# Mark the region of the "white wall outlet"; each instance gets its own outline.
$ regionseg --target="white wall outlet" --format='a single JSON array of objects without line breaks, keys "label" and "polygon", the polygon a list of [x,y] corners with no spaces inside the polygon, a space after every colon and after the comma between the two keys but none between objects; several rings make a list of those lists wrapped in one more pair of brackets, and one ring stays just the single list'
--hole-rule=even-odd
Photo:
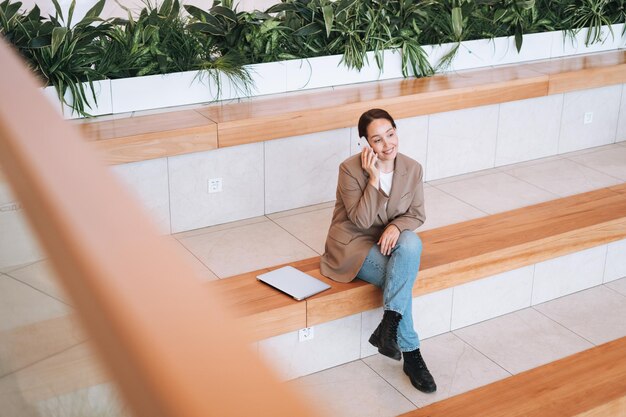
[{"label": "white wall outlet", "polygon": [[584,115],[584,124],[589,124],[593,122],[593,112],[586,112]]},{"label": "white wall outlet", "polygon": [[11,202],[0,206],[0,212],[18,211],[19,210],[22,208],[20,203],[15,202]]},{"label": "white wall outlet", "polygon": [[215,193],[222,192],[222,178],[212,178],[208,180],[208,193]]},{"label": "white wall outlet", "polygon": [[308,327],[299,330],[299,341],[302,342],[306,341],[311,340],[314,338],[314,327]]}]

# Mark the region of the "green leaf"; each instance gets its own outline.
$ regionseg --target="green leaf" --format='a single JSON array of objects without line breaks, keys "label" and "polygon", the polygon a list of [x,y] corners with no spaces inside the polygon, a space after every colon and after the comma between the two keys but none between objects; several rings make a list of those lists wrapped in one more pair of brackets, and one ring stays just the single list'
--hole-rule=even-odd
[{"label": "green leaf", "polygon": [[63,15],[61,7],[57,0],[52,0],[56,12],[56,16],[62,19],[63,19]]},{"label": "green leaf", "polygon": [[337,8],[335,12],[336,16],[346,11],[355,4],[357,3],[357,0],[340,0],[335,4],[337,4]]},{"label": "green leaf", "polygon": [[253,11],[249,13],[254,19],[261,20],[268,20],[273,19],[273,17],[267,13],[256,10]]},{"label": "green leaf", "polygon": [[460,40],[463,30],[463,22],[462,11],[460,7],[456,7],[452,9],[451,14],[453,32],[456,40]]},{"label": "green leaf", "polygon": [[294,5],[290,3],[279,3],[272,6],[266,10],[266,13],[277,13],[289,11],[294,12],[298,10],[298,8]]},{"label": "green leaf", "polygon": [[535,0],[516,0],[515,5],[522,10],[528,10],[534,7],[535,5]]},{"label": "green leaf", "polygon": [[304,36],[304,37],[316,34],[322,32],[321,28],[320,27],[317,22],[313,22],[300,28],[293,33],[294,36]]},{"label": "green leaf", "polygon": [[193,17],[200,21],[204,22],[208,20],[213,17],[207,12],[195,6],[189,5],[184,5],[185,10]]},{"label": "green leaf", "polygon": [[18,12],[22,4],[21,2],[16,2],[18,3],[9,3],[8,6],[4,12],[6,20],[8,21],[12,19],[14,15]]},{"label": "green leaf", "polygon": [[50,37],[48,36],[38,36],[40,37],[33,38],[29,43],[29,47],[37,49],[46,47],[50,45]]},{"label": "green leaf", "polygon": [[68,16],[66,24],[66,25],[69,29],[71,27],[71,23],[75,8],[76,3],[75,0],[72,0],[69,7]]},{"label": "green leaf", "polygon": [[217,36],[223,36],[225,33],[223,29],[219,26],[204,22],[196,22],[189,25],[188,28],[191,30],[195,30],[212,35]]},{"label": "green leaf", "polygon": [[158,40],[159,31],[159,27],[154,25],[148,25],[145,27],[144,34],[144,41],[147,42],[154,41]]},{"label": "green leaf", "polygon": [[63,42],[69,30],[64,27],[57,27],[52,30],[51,48],[51,52],[52,56],[54,56]]},{"label": "green leaf", "polygon": [[205,13],[204,18],[205,19],[201,19],[202,21],[208,23],[217,27],[221,27],[222,26],[222,22],[213,15],[209,13]]},{"label": "green leaf", "polygon": [[523,36],[522,29],[520,25],[518,25],[515,32],[515,40],[516,48],[518,52],[519,53],[521,49],[523,41]]},{"label": "green leaf", "polygon": [[172,5],[172,0],[163,0],[163,1],[159,10],[158,9],[158,14],[165,16],[169,15],[172,9],[173,3]]},{"label": "green leaf", "polygon": [[217,16],[221,16],[228,20],[229,20],[236,23],[237,21],[237,17],[233,10],[230,9],[226,7],[220,6],[216,6],[211,8],[211,12],[217,17]]},{"label": "green leaf", "polygon": [[500,20],[505,14],[506,16],[507,10],[505,9],[498,9],[494,14],[494,21],[496,22]]},{"label": "green leaf", "polygon": [[105,3],[106,0],[99,0],[93,7],[89,9],[85,15],[85,17],[99,17],[103,10]]},{"label": "green leaf", "polygon": [[323,15],[326,31],[326,36],[329,37],[332,30],[333,23],[334,19],[334,14],[333,10],[332,5],[327,5],[322,8]]},{"label": "green leaf", "polygon": [[95,16],[91,17],[86,17],[81,20],[76,26],[78,27],[82,27],[84,28],[90,26],[92,23],[101,21],[103,20],[99,17]]},{"label": "green leaf", "polygon": [[39,7],[36,4],[33,9],[29,12],[26,19],[32,22],[39,22],[41,17],[41,15]]}]

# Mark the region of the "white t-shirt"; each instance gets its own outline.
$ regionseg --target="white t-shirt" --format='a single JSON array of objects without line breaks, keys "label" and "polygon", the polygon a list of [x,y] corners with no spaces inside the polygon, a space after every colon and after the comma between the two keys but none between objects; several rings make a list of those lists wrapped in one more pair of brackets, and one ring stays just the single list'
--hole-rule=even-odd
[{"label": "white t-shirt", "polygon": [[[381,171],[379,175],[379,187],[388,197],[390,194],[392,184],[394,171],[392,171],[388,173],[384,173]],[[385,210],[387,207],[387,203],[385,203]]]}]

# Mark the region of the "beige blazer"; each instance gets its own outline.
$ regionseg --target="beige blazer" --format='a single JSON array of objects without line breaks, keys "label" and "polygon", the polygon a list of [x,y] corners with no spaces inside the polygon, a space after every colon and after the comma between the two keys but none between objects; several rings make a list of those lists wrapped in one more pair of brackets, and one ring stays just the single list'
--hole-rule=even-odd
[{"label": "beige blazer", "polygon": [[414,230],[424,223],[425,217],[423,189],[423,170],[418,162],[398,152],[396,159],[392,186],[389,196],[368,184],[369,176],[362,168],[360,154],[352,156],[340,164],[335,207],[325,246],[325,252],[321,258],[320,270],[323,275],[340,282],[350,282],[355,278],[372,246],[375,245],[386,226],[392,224],[398,227],[400,231]]}]

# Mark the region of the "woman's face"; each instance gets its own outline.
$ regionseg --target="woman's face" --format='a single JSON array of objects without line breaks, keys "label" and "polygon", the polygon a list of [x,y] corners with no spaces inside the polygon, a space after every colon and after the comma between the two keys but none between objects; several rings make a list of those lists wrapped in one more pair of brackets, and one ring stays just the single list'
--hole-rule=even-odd
[{"label": "woman's face", "polygon": [[375,119],[367,126],[367,139],[374,152],[378,155],[378,159],[382,161],[387,161],[394,160],[397,154],[398,140],[396,130],[388,119]]}]

